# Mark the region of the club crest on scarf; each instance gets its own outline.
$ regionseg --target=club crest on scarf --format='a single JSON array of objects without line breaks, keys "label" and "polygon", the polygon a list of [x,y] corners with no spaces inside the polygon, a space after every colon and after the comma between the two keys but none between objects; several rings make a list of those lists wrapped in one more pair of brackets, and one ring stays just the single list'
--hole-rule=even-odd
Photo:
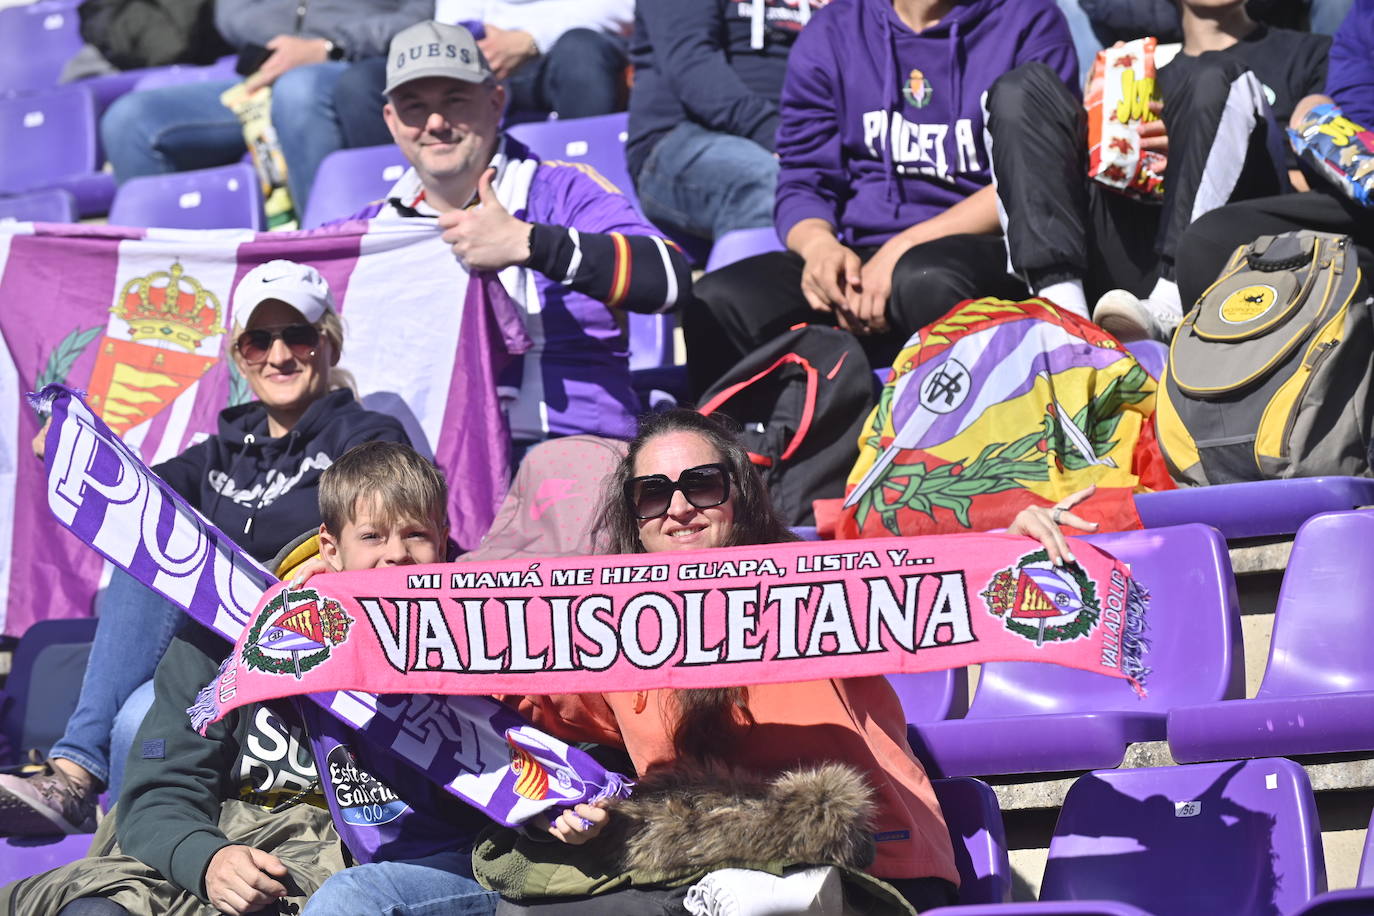
[{"label": "club crest on scarf", "polygon": [[345,640],[353,619],[347,615],[337,601],[321,595],[314,589],[288,590],[281,592],[264,607],[251,627],[243,651],[243,663],[248,667],[268,673],[292,675],[298,679],[306,672],[328,659],[332,648]]},{"label": "club crest on scarf", "polygon": [[991,614],[1003,618],[1007,630],[1041,645],[1046,641],[1067,641],[1089,636],[1100,617],[1095,588],[1090,578],[1075,565],[1056,567],[1051,564],[1046,551],[1040,550],[1021,558],[1017,565],[997,572],[982,595]]},{"label": "club crest on scarf", "polygon": [[907,81],[903,88],[903,96],[907,103],[917,108],[925,108],[930,102],[933,95],[933,88],[921,70],[913,69],[910,73]]}]

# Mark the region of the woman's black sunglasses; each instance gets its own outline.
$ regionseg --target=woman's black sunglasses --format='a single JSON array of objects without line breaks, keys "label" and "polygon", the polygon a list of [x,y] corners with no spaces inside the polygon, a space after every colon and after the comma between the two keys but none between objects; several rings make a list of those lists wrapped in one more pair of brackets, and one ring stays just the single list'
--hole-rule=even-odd
[{"label": "woman's black sunglasses", "polygon": [[308,324],[294,324],[280,327],[266,327],[247,330],[240,334],[235,343],[236,349],[246,363],[255,364],[265,362],[275,339],[280,338],[296,358],[303,361],[313,357],[318,346],[320,335],[318,329]]},{"label": "woman's black sunglasses", "polygon": [[683,471],[675,481],[662,474],[635,477],[627,481],[624,488],[624,495],[636,518],[642,520],[660,517],[666,514],[672,501],[674,492],[681,491],[689,504],[698,509],[703,509],[721,505],[729,499],[729,469],[724,463],[712,463],[689,468]]}]

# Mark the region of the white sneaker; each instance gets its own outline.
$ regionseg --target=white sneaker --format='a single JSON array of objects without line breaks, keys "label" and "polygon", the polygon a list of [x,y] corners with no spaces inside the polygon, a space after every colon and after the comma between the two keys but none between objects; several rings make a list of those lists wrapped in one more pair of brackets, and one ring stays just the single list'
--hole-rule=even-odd
[{"label": "white sneaker", "polygon": [[1129,342],[1148,339],[1168,343],[1183,317],[1180,309],[1172,304],[1156,302],[1150,299],[1141,299],[1124,289],[1113,289],[1102,295],[1097,302],[1093,312],[1093,321],[1123,342]]}]

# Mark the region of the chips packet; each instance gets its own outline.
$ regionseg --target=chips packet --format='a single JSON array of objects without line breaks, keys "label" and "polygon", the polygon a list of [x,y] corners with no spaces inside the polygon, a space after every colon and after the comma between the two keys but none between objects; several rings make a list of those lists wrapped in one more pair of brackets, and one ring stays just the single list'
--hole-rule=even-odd
[{"label": "chips packet", "polygon": [[267,229],[272,230],[288,230],[298,228],[298,220],[291,197],[286,185],[286,165],[278,137],[271,121],[271,87],[263,87],[250,94],[243,83],[238,83],[220,95],[221,102],[237,116],[243,127],[245,141],[261,186]]},{"label": "chips packet", "polygon": [[1167,64],[1178,50],[1178,45],[1160,46],[1155,38],[1147,37],[1098,51],[1085,95],[1087,113],[1089,152],[1089,177],[1122,194],[1143,199],[1159,199],[1163,193],[1163,154],[1140,148],[1139,124],[1159,119],[1150,108],[1150,102],[1159,100],[1156,84],[1157,69]]},{"label": "chips packet", "polygon": [[1336,104],[1322,104],[1312,108],[1298,129],[1288,128],[1289,140],[1299,159],[1325,177],[1348,197],[1366,207],[1374,205],[1374,131],[1347,118]]}]

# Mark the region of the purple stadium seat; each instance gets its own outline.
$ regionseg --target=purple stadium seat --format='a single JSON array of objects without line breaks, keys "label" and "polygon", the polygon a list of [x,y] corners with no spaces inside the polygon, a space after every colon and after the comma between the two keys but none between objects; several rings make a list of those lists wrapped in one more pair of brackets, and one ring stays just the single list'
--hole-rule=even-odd
[{"label": "purple stadium seat", "polygon": [[91,94],[85,87],[74,84],[21,96],[0,98],[0,185],[0,194],[15,194],[55,187],[65,188],[75,196],[79,213],[84,216],[104,213],[114,193],[113,177],[97,171],[95,110]]},{"label": "purple stadium seat", "polygon": [[1159,380],[1162,376],[1168,357],[1168,345],[1152,340],[1141,340],[1126,343],[1125,348],[1129,351],[1154,379]]},{"label": "purple stadium seat", "polygon": [[1234,539],[1292,534],[1308,519],[1321,512],[1348,510],[1374,504],[1374,479],[1351,477],[1315,477],[1293,479],[1246,482],[1141,494],[1135,497],[1136,507],[1145,527],[1154,528],[1198,522],[1216,527],[1228,539]]},{"label": "purple stadium seat", "polygon": [[674,331],[676,323],[670,315],[628,313],[629,362],[630,370],[651,369],[674,365]]},{"label": "purple stadium seat", "polygon": [[28,838],[10,837],[0,838],[0,886],[67,864],[85,856],[92,843],[92,834],[78,834]]},{"label": "purple stadium seat", "polygon": [[317,171],[301,225],[308,230],[326,223],[351,216],[371,202],[382,199],[408,167],[405,158],[396,146],[388,145],[339,150],[327,155]]},{"label": "purple stadium seat", "polygon": [[97,622],[94,617],[38,621],[27,629],[16,646],[9,675],[0,694],[0,730],[15,757],[0,762],[7,765],[19,762],[30,748],[45,753],[61,736],[68,718],[75,706],[87,657]]},{"label": "purple stadium seat", "polygon": [[76,221],[77,216],[76,202],[72,193],[64,189],[49,189],[10,197],[0,197],[0,221],[10,220],[23,221],[68,223]]},{"label": "purple stadium seat", "polygon": [[775,228],[771,227],[735,230],[727,233],[715,240],[705,267],[707,273],[726,266],[737,261],[760,254],[785,250],[785,246],[779,241]]},{"label": "purple stadium seat", "polygon": [[922,916],[993,916],[1164,916],[1164,914],[1153,914],[1129,904],[1103,900],[1079,900],[1056,902],[1030,902],[944,907],[923,911]]},{"label": "purple stadium seat", "polygon": [[[636,191],[625,160],[624,147],[627,133],[628,115],[622,112],[594,117],[535,121],[509,126],[506,132],[526,145],[543,159],[582,163],[592,166],[601,176],[638,206]],[[703,240],[691,237],[670,236],[692,264],[699,265],[705,262],[710,246]]]},{"label": "purple stadium seat", "polygon": [[892,674],[886,676],[898,696],[908,723],[921,723],[960,718],[966,714],[969,705],[967,669],[962,668],[920,673]]},{"label": "purple stadium seat", "polygon": [[1235,587],[1226,546],[1217,531],[1199,524],[1173,528],[1098,535],[1083,538],[1131,565],[1135,576],[1150,592],[1147,698],[1139,699],[1124,681],[1066,667],[1030,662],[1002,662],[983,665],[977,689],[964,719],[911,723],[909,735],[913,748],[932,775],[949,776],[1063,771],[1118,766],[1129,743],[1164,738],[1166,713],[1171,707],[1242,696],[1244,664]]},{"label": "purple stadium seat", "polygon": [[1092,772],[1078,779],[1067,793],[1051,842],[1040,894],[1041,901],[1113,899],[1163,916],[1278,916],[1292,911],[1326,888],[1325,866],[1313,794],[1305,771],[1296,763],[1279,757],[1248,761]]},{"label": "purple stadium seat", "polygon": [[242,228],[260,230],[264,227],[260,186],[253,167],[242,162],[223,167],[133,178],[118,187],[109,212],[109,223],[113,225],[186,229]]},{"label": "purple stadium seat", "polygon": [[1333,891],[1317,896],[1291,916],[1371,916],[1374,912],[1374,816],[1371,816],[1370,827],[1367,831],[1360,867],[1355,888]]},{"label": "purple stadium seat", "polygon": [[135,72],[139,75],[132,88],[134,92],[186,83],[219,80],[234,80],[238,78],[235,69],[237,57],[231,55],[220,59],[213,64],[204,66],[178,65],[150,68]]},{"label": "purple stadium seat", "polygon": [[507,133],[526,145],[544,159],[583,163],[594,167],[600,175],[622,193],[634,200],[635,192],[625,159],[624,150],[628,121],[627,113],[621,112],[596,117],[535,121],[509,126]]},{"label": "purple stadium seat", "polygon": [[995,793],[989,785],[979,780],[968,778],[933,780],[932,785],[942,810],[952,840],[956,862],[960,876],[960,901],[970,904],[999,902],[1010,899],[1012,880],[1002,816]]},{"label": "purple stadium seat", "polygon": [[[82,47],[76,4],[62,0],[43,0],[31,4],[0,9],[0,95],[54,88],[65,65]],[[10,148],[6,146],[6,155],[10,155]]]},{"label": "purple stadium seat", "polygon": [[1370,614],[1374,582],[1374,510],[1323,513],[1306,522],[1296,536],[1277,603],[1268,663],[1256,698],[1190,705],[1170,710],[1167,736],[1174,759],[1184,762],[1274,754],[1292,755],[1374,750],[1374,615]]}]

